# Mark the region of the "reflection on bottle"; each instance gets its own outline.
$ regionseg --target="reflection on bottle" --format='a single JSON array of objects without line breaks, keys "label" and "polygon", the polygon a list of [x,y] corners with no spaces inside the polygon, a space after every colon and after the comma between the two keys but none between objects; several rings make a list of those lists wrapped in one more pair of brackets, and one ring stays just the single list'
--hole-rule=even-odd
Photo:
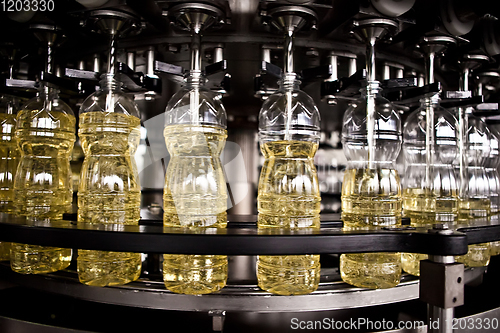
[{"label": "reflection on bottle", "polygon": [[[367,230],[382,226],[397,225],[401,224],[401,200],[399,186],[399,177],[395,169],[381,168],[377,169],[351,169],[346,171],[344,178],[342,197],[342,218],[344,225],[344,230]],[[376,289],[393,287],[399,284],[401,275],[401,253],[352,253],[350,254],[342,254],[340,258],[340,270],[342,280],[355,286]]]},{"label": "reflection on bottle", "polygon": [[[269,256],[259,255],[257,262],[257,275],[259,287],[264,290],[279,295],[301,295],[310,293],[314,291],[318,288],[320,277],[320,255],[279,255]],[[276,216],[271,216],[263,214],[259,214],[258,221],[259,229],[274,228],[280,227],[291,230],[300,229],[319,229],[319,214],[315,214],[311,216],[291,217],[293,216],[281,216],[281,224],[276,224]]]}]

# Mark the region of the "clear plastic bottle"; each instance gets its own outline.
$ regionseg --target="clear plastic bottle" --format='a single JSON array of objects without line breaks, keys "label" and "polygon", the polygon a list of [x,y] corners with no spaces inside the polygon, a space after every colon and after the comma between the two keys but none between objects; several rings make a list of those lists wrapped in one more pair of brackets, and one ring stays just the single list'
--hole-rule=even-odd
[{"label": "clear plastic bottle", "polygon": [[[170,158],[166,174],[164,193],[164,227],[183,227],[201,231],[207,228],[225,228],[227,224],[227,200],[226,183],[220,157],[227,137],[226,124],[226,113],[219,95],[204,87],[204,81],[200,71],[194,70],[187,75],[186,85],[171,98],[166,109],[166,123],[164,135]],[[163,277],[166,288],[173,292],[185,294],[206,294],[220,290],[225,286],[227,278],[227,256],[217,255],[164,254],[163,269]]]},{"label": "clear plastic bottle", "polygon": [[[498,168],[500,163],[500,134],[492,124],[488,124],[490,135],[490,153],[485,165],[486,173],[490,190],[490,197],[491,207],[490,211],[492,224],[494,222],[498,222],[500,211],[500,177],[498,172]],[[500,241],[490,242],[490,252],[492,256],[499,255],[500,253]]]},{"label": "clear plastic bottle", "polygon": [[[63,214],[71,211],[72,195],[72,189],[70,163],[70,156],[75,140],[75,118],[71,109],[65,102],[60,99],[56,89],[42,83],[38,95],[23,105],[18,113],[15,133],[21,156],[14,183],[15,203],[16,213],[39,220],[52,219],[61,219]],[[72,253],[71,249],[12,243],[11,252],[11,268],[18,273],[31,274],[52,272],[65,268],[70,264]]]},{"label": "clear plastic bottle", "polygon": [[[140,200],[141,190],[134,155],[140,140],[140,120],[138,107],[131,98],[122,92],[120,83],[115,80],[113,75],[105,75],[101,81],[101,89],[87,98],[81,105],[79,123],[79,135],[85,155],[81,173],[78,194],[78,222],[83,223],[131,225],[137,225],[140,218]],[[78,250],[77,268],[80,282],[88,285],[101,286],[126,284],[139,278],[141,270],[141,253],[135,253],[89,250]]]},{"label": "clear plastic bottle", "polygon": [[[20,154],[15,137],[15,132],[17,109],[15,99],[7,95],[0,96],[0,130],[1,134],[0,143],[0,212],[13,213],[14,209],[13,203],[14,199],[14,179],[19,161]],[[0,260],[10,260],[10,242],[0,242]]]},{"label": "clear plastic bottle", "polygon": [[[379,81],[368,81],[367,87],[362,90],[362,98],[347,109],[344,115],[342,136],[343,148],[348,164],[344,177],[342,188],[342,218],[345,230],[369,229],[373,227],[397,225],[401,224],[401,210],[402,206],[400,178],[394,163],[401,148],[401,122],[398,114],[389,102],[380,96]],[[347,283],[360,287],[373,288],[390,288],[399,284],[401,273],[401,253],[354,253],[352,254],[342,254],[340,258],[340,270],[342,279]]]},{"label": "clear plastic bottle", "polygon": [[[259,137],[260,147],[265,159],[260,176],[258,190],[258,229],[276,228],[289,229],[319,229],[320,195],[317,174],[314,164],[314,156],[318,148],[320,125],[320,117],[319,112],[311,97],[299,89],[300,82],[293,73],[286,73],[280,84],[280,89],[263,103],[259,117]],[[319,255],[309,254],[304,255],[270,256],[258,256],[257,265],[257,276],[260,289],[280,295],[296,295],[310,293],[318,288],[320,273]]]},{"label": "clear plastic bottle", "polygon": [[[462,119],[463,132],[461,157],[463,166],[460,169],[460,177],[459,182],[460,188],[459,211],[459,223],[472,224],[476,221],[487,221],[491,211],[490,192],[488,179],[486,174],[485,165],[490,153],[490,135],[489,130],[484,121],[479,118],[472,116],[472,108],[467,108],[465,111],[459,108],[459,115]],[[469,245],[469,249],[466,255],[456,257],[456,261],[463,263],[469,267],[477,267],[488,266],[490,259],[490,243],[482,243]]]},{"label": "clear plastic bottle", "polygon": [[[420,108],[411,113],[408,117],[403,130],[403,143],[406,165],[403,181],[403,216],[411,218],[411,225],[415,227],[428,227],[436,223],[456,223],[458,211],[458,187],[452,164],[458,154],[458,136],[457,121],[453,114],[439,105],[439,94],[422,99]],[[420,276],[420,260],[426,260],[428,255],[413,253],[402,253],[402,266],[404,271],[413,275]]]}]

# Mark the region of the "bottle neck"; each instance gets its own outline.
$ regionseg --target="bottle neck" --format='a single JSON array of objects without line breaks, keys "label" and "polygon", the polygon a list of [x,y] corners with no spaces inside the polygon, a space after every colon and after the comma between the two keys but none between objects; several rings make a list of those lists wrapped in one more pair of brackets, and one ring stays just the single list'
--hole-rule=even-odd
[{"label": "bottle neck", "polygon": [[282,78],[279,82],[279,86],[280,90],[285,91],[289,91],[300,90],[300,85],[301,81],[297,79],[297,75],[294,73],[285,73]]},{"label": "bottle neck", "polygon": [[420,101],[421,107],[427,108],[430,107],[436,107],[438,106],[440,102],[440,98],[439,93],[437,93],[429,97],[422,98]]},{"label": "bottle neck", "polygon": [[52,99],[59,98],[59,90],[55,87],[54,86],[44,82],[41,82],[38,91],[38,97],[48,99]]},{"label": "bottle neck", "polygon": [[380,82],[378,81],[367,81],[367,83],[366,87],[365,87],[360,90],[363,95],[365,96],[369,96],[378,95],[381,91]]},{"label": "bottle neck", "polygon": [[191,88],[195,88],[204,85],[205,81],[205,79],[202,74],[201,70],[190,70],[185,77],[186,87]]},{"label": "bottle neck", "polygon": [[14,98],[9,96],[5,96],[1,98],[4,102],[1,104],[4,104],[4,110],[5,114],[12,115],[16,113],[15,105],[15,101],[16,102]]},{"label": "bottle neck", "polygon": [[123,84],[115,78],[114,74],[107,73],[109,74],[104,74],[101,76],[100,85],[102,91],[107,92],[111,91],[116,92],[121,92],[122,90],[121,88]]}]

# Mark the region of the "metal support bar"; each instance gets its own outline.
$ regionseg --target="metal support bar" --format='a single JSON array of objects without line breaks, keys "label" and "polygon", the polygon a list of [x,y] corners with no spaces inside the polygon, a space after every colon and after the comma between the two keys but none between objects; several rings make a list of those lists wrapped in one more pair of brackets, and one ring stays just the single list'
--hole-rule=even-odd
[{"label": "metal support bar", "polygon": [[100,56],[99,54],[94,54],[93,61],[93,71],[97,73],[100,73],[101,69]]},{"label": "metal support bar", "polygon": [[[428,260],[421,261],[420,266],[420,299],[428,304],[428,322],[427,324],[429,333],[453,333],[453,328],[454,308],[464,304],[464,265],[459,263],[455,263],[454,256],[430,255]],[[428,232],[435,234],[448,235],[452,233],[446,224],[437,224]]]},{"label": "metal support bar", "polygon": [[[127,52],[127,59],[126,63],[128,67],[135,71],[135,64],[136,66],[135,57],[135,52]],[[154,62],[154,58],[153,56],[153,60]],[[149,66],[149,61],[148,64]]]},{"label": "metal support bar", "polygon": [[213,62],[215,63],[220,62],[224,60],[224,48],[221,46],[215,46],[213,52]]},{"label": "metal support bar", "polygon": [[214,332],[223,332],[223,328],[225,319],[226,311],[220,310],[211,310],[207,313],[212,317],[212,328]]},{"label": "metal support bar", "polygon": [[357,71],[357,62],[356,64],[357,59],[355,57],[353,58],[349,58],[349,62],[348,75],[350,76],[354,75]]},{"label": "metal support bar", "polygon": [[337,70],[338,64],[337,60],[337,55],[331,54],[330,53],[329,57],[331,69],[331,73],[329,79],[327,80],[331,81],[335,81],[338,80],[338,74]]},{"label": "metal support bar", "polygon": [[[152,77],[157,77],[154,72],[155,66],[155,51],[154,47],[150,47],[146,52],[147,54],[146,73],[147,76]],[[132,68],[133,70],[135,69],[133,68]]]}]

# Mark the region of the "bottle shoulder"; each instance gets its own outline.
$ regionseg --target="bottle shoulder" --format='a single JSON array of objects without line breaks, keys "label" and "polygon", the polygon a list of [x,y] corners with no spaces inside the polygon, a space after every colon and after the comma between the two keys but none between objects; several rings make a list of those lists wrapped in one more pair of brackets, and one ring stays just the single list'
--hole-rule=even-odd
[{"label": "bottle shoulder", "polygon": [[100,89],[86,98],[80,107],[79,112],[80,115],[90,112],[117,113],[137,117],[135,118],[140,118],[140,113],[137,105],[132,97],[119,90],[112,90]]}]

